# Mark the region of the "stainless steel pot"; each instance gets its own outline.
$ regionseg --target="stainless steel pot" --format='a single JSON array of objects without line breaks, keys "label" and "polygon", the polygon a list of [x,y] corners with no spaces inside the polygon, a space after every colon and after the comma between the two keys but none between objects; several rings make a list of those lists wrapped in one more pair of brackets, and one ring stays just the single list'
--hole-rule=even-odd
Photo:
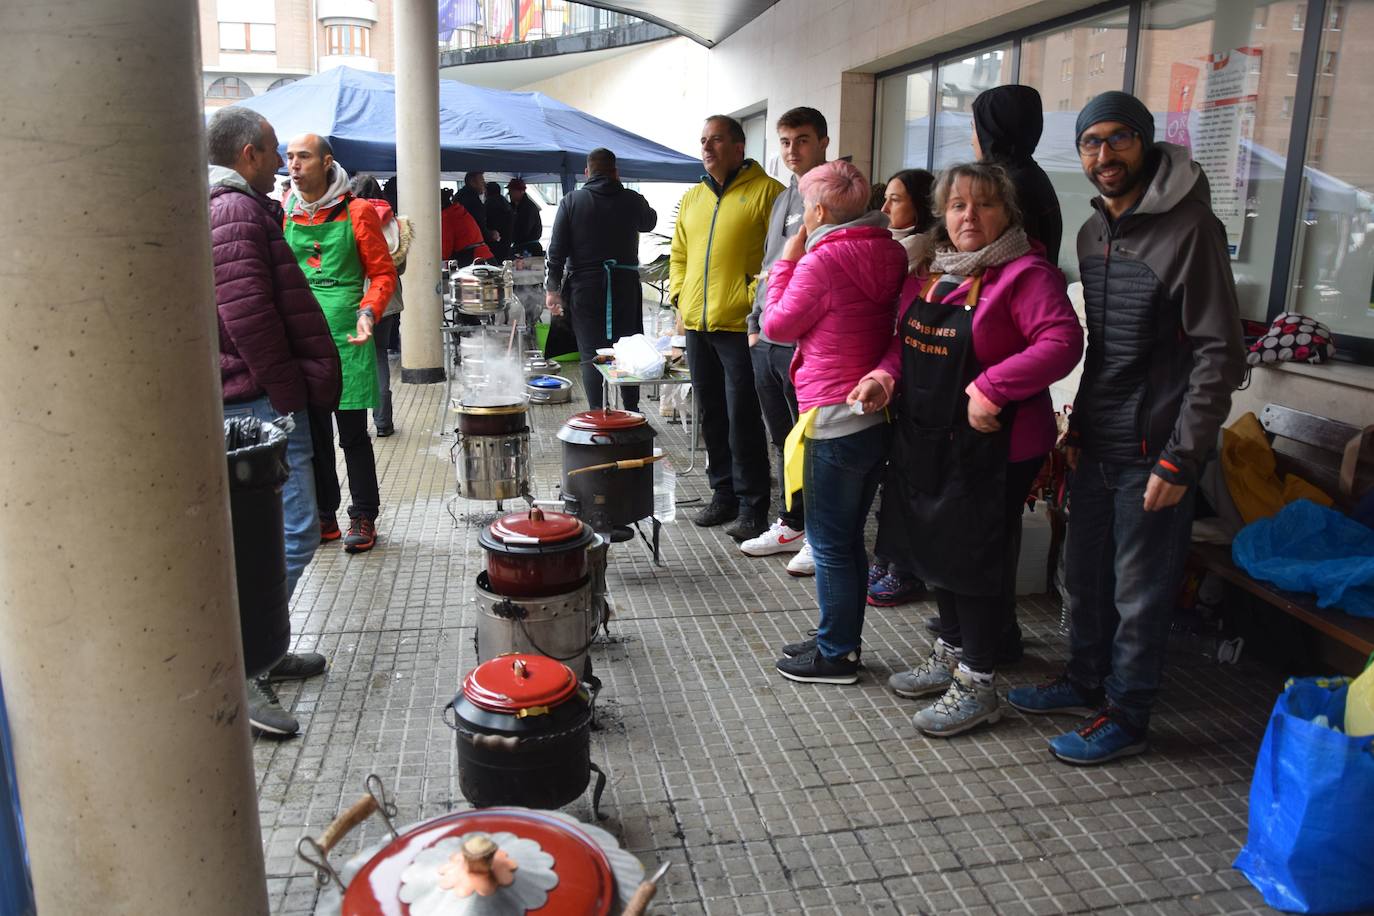
[{"label": "stainless steel pot", "polygon": [[457,490],[459,494],[470,499],[503,500],[525,495],[529,490],[529,433],[527,428],[516,432],[497,435],[471,435],[461,434],[455,447],[454,458],[457,469]]},{"label": "stainless steel pot", "polygon": [[559,404],[572,402],[572,382],[567,379],[550,375],[534,375],[526,381],[526,395],[531,403],[542,404]]},{"label": "stainless steel pot", "polygon": [[563,662],[585,679],[592,671],[588,651],[605,613],[604,597],[596,594],[595,584],[604,581],[605,546],[609,543],[599,537],[588,550],[588,560],[603,565],[575,589],[559,594],[533,598],[512,598],[492,592],[485,572],[478,575],[473,600],[477,608],[475,643],[479,662],[516,652],[544,655]]},{"label": "stainless steel pot", "polygon": [[507,297],[513,286],[510,272],[508,268],[484,264],[475,264],[458,270],[454,275],[453,286],[453,297],[459,311],[469,315],[490,315],[505,310],[507,303]]}]

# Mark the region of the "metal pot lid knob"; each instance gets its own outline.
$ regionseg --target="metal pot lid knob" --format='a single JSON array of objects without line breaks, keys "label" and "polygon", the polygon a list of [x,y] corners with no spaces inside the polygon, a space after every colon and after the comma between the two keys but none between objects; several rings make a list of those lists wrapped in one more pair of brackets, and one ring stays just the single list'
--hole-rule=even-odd
[{"label": "metal pot lid knob", "polygon": [[[398,898],[408,905],[410,916],[474,916],[492,914],[520,916],[543,907],[548,903],[550,894],[560,883],[555,867],[555,858],[536,841],[507,832],[492,834],[478,832],[444,839],[419,853],[402,874]],[[592,910],[588,900],[583,913]]]}]

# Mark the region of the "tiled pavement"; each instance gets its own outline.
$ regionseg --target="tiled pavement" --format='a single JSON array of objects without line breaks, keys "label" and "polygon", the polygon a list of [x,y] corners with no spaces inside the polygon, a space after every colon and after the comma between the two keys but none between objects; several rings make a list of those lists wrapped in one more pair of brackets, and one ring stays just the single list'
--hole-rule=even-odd
[{"label": "tiled pavement", "polygon": [[[611,642],[594,649],[595,669],[604,682],[592,755],[610,774],[601,822],[647,864],[674,861],[653,911],[661,914],[1231,913],[1264,911],[1261,899],[1230,866],[1244,839],[1249,775],[1279,680],[1273,672],[1182,657],[1172,662],[1149,755],[1103,768],[1077,769],[1052,760],[1044,742],[1073,720],[1026,717],[1009,709],[998,727],[947,740],[925,739],[909,725],[917,704],[894,697],[883,686],[888,674],[926,652],[925,603],[868,612],[864,636],[867,673],[856,687],[824,687],[786,682],[771,669],[779,646],[815,626],[812,583],[785,575],[783,558],[747,559],[719,529],[702,530],[682,518],[664,528],[664,566],[655,567],[641,542],[614,546],[608,576],[616,609]],[[454,502],[450,517],[452,432],[442,386],[396,385],[397,436],[375,442],[384,506],[377,549],[351,558],[332,544],[323,548],[301,582],[292,613],[296,649],[323,651],[332,661],[324,679],[281,687],[282,699],[303,720],[300,738],[256,741],[260,805],[273,911],[279,915],[316,913],[318,889],[293,850],[302,833],[316,834],[360,794],[367,773],[383,777],[407,823],[467,806],[458,790],[454,739],[439,714],[474,661],[472,581],[480,567],[479,527],[494,515],[494,503]],[[1027,660],[1006,672],[1003,687],[1038,681],[1055,672],[1063,651],[1057,604],[1029,597],[1019,611],[1029,638]],[[540,497],[552,494],[561,460],[553,435],[575,405],[532,407],[535,486]],[[652,415],[662,443],[685,466],[686,430]],[[706,494],[701,468],[677,480],[680,503]],[[375,820],[340,844],[338,859],[381,836]],[[586,797],[566,810],[590,820]]]}]

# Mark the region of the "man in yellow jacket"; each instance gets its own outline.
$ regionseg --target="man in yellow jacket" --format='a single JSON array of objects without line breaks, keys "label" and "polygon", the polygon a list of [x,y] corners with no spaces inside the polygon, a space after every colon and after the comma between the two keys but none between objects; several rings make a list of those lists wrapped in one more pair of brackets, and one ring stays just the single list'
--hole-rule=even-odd
[{"label": "man in yellow jacket", "polygon": [[766,174],[759,164],[745,157],[745,133],[737,120],[717,114],[706,119],[700,140],[706,176],[681,199],[671,250],[670,292],[685,326],[688,361],[708,455],[708,479],[713,491],[712,502],[694,517],[695,524],[706,527],[733,522],[725,531],[738,542],[756,537],[770,526],[769,467],[765,434],[754,384],[747,330],[772,204],[784,187]]}]

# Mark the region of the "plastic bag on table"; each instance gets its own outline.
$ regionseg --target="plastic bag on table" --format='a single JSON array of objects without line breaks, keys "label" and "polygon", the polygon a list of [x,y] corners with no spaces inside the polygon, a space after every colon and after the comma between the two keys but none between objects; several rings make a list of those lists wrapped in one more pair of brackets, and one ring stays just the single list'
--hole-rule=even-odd
[{"label": "plastic bag on table", "polygon": [[656,348],[651,340],[641,333],[616,340],[613,347],[614,351],[615,368],[623,373],[643,379],[658,379],[664,374],[665,358]]},{"label": "plastic bag on table", "polygon": [[1256,761],[1249,799],[1249,829],[1247,841],[1235,863],[1272,907],[1301,913],[1331,913],[1374,908],[1374,844],[1369,840],[1369,812],[1374,810],[1374,737],[1353,737],[1314,720],[1322,716],[1329,723],[1341,723],[1348,692],[1348,678],[1308,678],[1292,681],[1276,702]]}]

